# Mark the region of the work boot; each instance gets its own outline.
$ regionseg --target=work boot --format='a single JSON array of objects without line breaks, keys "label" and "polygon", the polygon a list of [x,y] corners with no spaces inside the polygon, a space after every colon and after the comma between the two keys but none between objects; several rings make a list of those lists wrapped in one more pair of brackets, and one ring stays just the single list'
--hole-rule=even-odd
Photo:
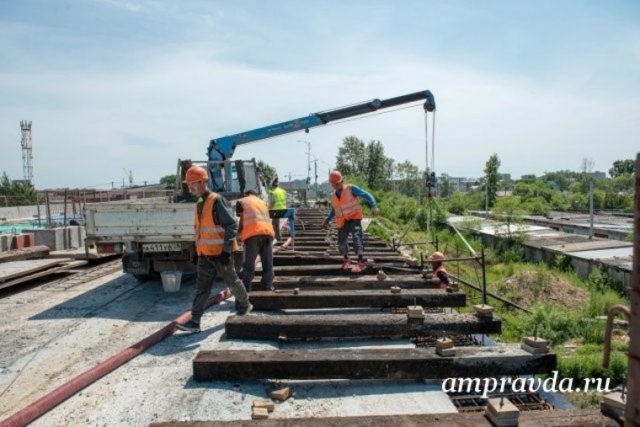
[{"label": "work boot", "polygon": [[267,291],[274,291],[275,289],[273,285],[268,285],[270,286],[263,286],[262,290]]},{"label": "work boot", "polygon": [[192,320],[189,320],[187,323],[183,324],[177,324],[177,328],[183,331],[187,332],[196,333],[201,331],[199,323]]},{"label": "work boot", "polygon": [[348,258],[344,258],[341,267],[344,270],[350,270],[351,268],[351,264],[349,259]]},{"label": "work boot", "polygon": [[248,314],[252,311],[253,307],[253,305],[249,304],[247,307],[238,309],[236,313],[239,316],[243,316]]},{"label": "work boot", "polygon": [[351,268],[351,271],[357,273],[364,271],[367,267],[367,265],[362,261],[358,261],[358,262],[355,266]]}]

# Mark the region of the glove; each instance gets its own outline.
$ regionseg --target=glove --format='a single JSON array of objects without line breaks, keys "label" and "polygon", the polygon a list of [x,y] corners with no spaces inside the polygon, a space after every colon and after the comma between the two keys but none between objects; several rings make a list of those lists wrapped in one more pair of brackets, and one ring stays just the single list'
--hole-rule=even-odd
[{"label": "glove", "polygon": [[228,265],[230,261],[230,254],[229,252],[225,252],[223,251],[221,255],[219,257],[220,263],[223,265]]},{"label": "glove", "polygon": [[379,216],[380,213],[378,208],[376,207],[377,208],[372,208],[372,214],[374,217]]}]

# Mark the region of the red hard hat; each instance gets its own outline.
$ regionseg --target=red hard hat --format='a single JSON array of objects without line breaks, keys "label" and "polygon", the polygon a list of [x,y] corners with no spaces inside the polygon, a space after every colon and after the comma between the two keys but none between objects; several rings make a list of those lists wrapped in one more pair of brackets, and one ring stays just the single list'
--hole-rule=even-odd
[{"label": "red hard hat", "polygon": [[430,261],[440,261],[445,259],[444,253],[437,251],[433,253],[429,258]]},{"label": "red hard hat", "polygon": [[203,167],[194,165],[189,168],[186,173],[184,183],[188,184],[197,182],[208,181],[208,176],[207,172]]},{"label": "red hard hat", "polygon": [[339,184],[343,179],[342,175],[339,171],[335,170],[331,172],[330,171],[329,180],[330,184]]}]

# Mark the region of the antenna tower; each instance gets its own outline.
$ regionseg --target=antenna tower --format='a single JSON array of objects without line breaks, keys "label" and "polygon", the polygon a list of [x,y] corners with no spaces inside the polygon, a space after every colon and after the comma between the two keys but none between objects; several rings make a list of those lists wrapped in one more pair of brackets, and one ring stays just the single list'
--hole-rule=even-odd
[{"label": "antenna tower", "polygon": [[23,170],[23,179],[28,183],[33,186],[33,167],[32,162],[33,158],[32,151],[32,137],[31,133],[32,121],[24,120],[20,122],[22,136],[21,143],[22,150]]}]

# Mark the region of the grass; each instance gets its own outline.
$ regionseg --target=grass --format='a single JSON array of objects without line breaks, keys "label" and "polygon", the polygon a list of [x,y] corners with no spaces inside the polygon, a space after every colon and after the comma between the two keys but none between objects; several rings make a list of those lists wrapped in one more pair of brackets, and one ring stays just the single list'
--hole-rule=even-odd
[{"label": "grass", "polygon": [[[503,323],[499,341],[518,343],[525,336],[533,335],[535,328],[538,335],[548,340],[558,355],[559,376],[581,381],[585,378],[610,378],[612,387],[623,382],[627,364],[624,352],[628,350],[628,343],[614,341],[610,367],[605,370],[602,365],[605,321],[595,319],[606,314],[611,306],[618,304],[629,305],[628,300],[621,295],[621,288],[609,282],[603,272],[595,271],[586,282],[569,270],[566,260],[557,258],[554,266],[538,263],[523,262],[523,253],[518,247],[506,245],[496,250],[489,248],[485,249],[487,286],[489,291],[521,305],[533,312],[529,314],[510,307],[495,300],[488,300]],[[377,218],[367,231],[381,238],[388,240],[404,235],[403,242],[423,242],[432,239],[414,224],[400,226],[389,219]],[[440,230],[434,233],[439,249],[451,257],[469,256],[465,246],[455,235],[447,230]],[[447,264],[448,272],[481,286],[481,268],[476,261]],[[461,312],[473,312],[472,305],[479,302],[480,293],[461,286],[468,296],[469,304]],[[592,393],[573,394],[579,405],[591,405],[596,399]],[[413,256],[417,259],[428,249],[423,245],[411,248]],[[472,237],[468,239],[473,248],[481,248],[480,241]],[[559,296],[552,287],[563,287]]]}]

